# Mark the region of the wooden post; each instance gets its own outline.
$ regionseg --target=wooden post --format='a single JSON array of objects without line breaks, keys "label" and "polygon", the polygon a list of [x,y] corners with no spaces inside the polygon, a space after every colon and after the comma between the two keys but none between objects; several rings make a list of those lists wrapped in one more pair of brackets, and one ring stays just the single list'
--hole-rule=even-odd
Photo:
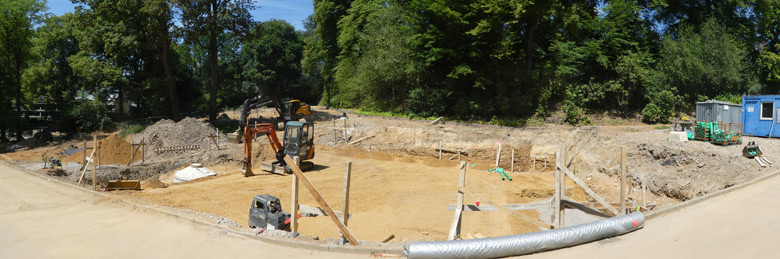
[{"label": "wooden post", "polygon": [[[348,226],[349,212],[349,196],[350,186],[351,170],[351,166],[352,162],[347,162],[345,171],[344,182],[344,192],[342,217],[342,221],[344,225],[344,226]],[[342,238],[344,238],[344,236],[342,233]]]},{"label": "wooden post", "polygon": [[461,225],[461,219],[463,208],[464,196],[465,182],[466,166],[466,162],[462,161],[460,165],[460,174],[458,188],[458,195],[457,200],[456,209],[453,220],[448,237],[448,240],[453,240],[460,235]]},{"label": "wooden post", "polygon": [[346,143],[348,141],[347,136],[347,123],[346,118],[343,118],[344,124],[344,131],[343,129],[344,137],[344,142]]},{"label": "wooden post", "polygon": [[[560,199],[562,201],[566,199],[565,176],[562,170],[557,170],[560,177],[559,185]],[[562,203],[559,207],[558,216],[558,228],[565,227],[565,207]],[[563,158],[568,158],[567,146],[565,144],[562,152],[564,153]],[[563,161],[562,167],[567,169],[567,163],[568,159]]]},{"label": "wooden post", "polygon": [[[93,190],[97,190],[96,183],[96,179],[97,163],[93,163],[93,174],[92,178],[93,184]],[[99,155],[99,148],[97,142],[97,135],[96,133],[93,137],[93,152],[98,152]]]},{"label": "wooden post", "polygon": [[561,154],[562,151],[557,151],[556,155],[555,184],[554,185],[555,189],[553,201],[553,209],[551,218],[551,222],[552,228],[560,228],[560,222],[559,220],[561,204],[561,197],[560,193],[561,193],[560,187],[561,169]]},{"label": "wooden post", "polygon": [[494,166],[498,167],[499,165],[500,160],[500,156],[501,150],[502,142],[499,142],[499,144],[497,152],[496,161],[496,165]]},{"label": "wooden post", "polygon": [[329,217],[345,236],[350,243],[350,244],[355,246],[359,245],[359,241],[354,237],[350,231],[338,218],[335,213],[332,209],[320,194],[315,188],[308,180],[300,169],[295,163],[289,155],[286,155],[284,159],[288,164],[293,172],[299,179],[303,184],[309,191],[313,197],[319,204],[322,209],[327,213]]},{"label": "wooden post", "polygon": [[625,204],[625,198],[626,192],[625,194],[626,184],[625,174],[626,172],[626,159],[625,146],[621,146],[621,163],[620,184],[620,215],[624,215],[626,211]]},{"label": "wooden post", "polygon": [[515,157],[514,153],[515,149],[512,149],[511,156],[512,156],[511,159],[511,172],[513,173],[515,172],[514,167],[514,157]]},{"label": "wooden post", "polygon": [[442,157],[442,144],[440,140],[439,142],[439,159],[443,158]]},{"label": "wooden post", "polygon": [[[298,211],[299,207],[298,202],[298,195],[299,179],[294,173],[292,176],[292,188],[291,203],[292,207],[291,212],[291,236],[295,238],[298,234]],[[299,161],[299,157],[295,156],[294,160],[297,164]]]},{"label": "wooden post", "polygon": [[86,159],[87,141],[85,136],[84,139],[84,148],[83,155],[82,166],[85,167],[86,165],[86,161],[87,163]]},{"label": "wooden post", "polygon": [[334,146],[337,142],[337,135],[336,124],[336,120],[333,120],[333,128],[334,142]]},{"label": "wooden post", "polygon": [[142,138],[141,143],[140,141],[142,153],[142,161],[141,165],[144,165],[145,161],[145,138]]}]

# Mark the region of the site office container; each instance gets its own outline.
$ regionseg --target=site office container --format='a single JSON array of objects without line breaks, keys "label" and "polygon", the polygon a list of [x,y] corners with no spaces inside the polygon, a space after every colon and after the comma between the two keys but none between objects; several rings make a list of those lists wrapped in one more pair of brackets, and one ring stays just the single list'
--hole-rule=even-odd
[{"label": "site office container", "polygon": [[780,95],[758,95],[754,96],[742,96],[743,120],[743,135],[754,136],[767,137],[771,135],[773,137],[780,137],[780,129],[777,124],[780,123],[780,116],[778,116],[780,112]]}]

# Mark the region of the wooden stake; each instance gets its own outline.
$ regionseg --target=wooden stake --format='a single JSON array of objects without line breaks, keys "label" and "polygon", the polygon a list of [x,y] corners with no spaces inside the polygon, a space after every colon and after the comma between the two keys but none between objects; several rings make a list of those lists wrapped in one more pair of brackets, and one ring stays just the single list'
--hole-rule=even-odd
[{"label": "wooden stake", "polygon": [[645,197],[646,189],[646,176],[645,178],[643,174],[642,181],[641,185],[642,183],[641,189],[642,187],[642,208],[645,208],[646,206],[646,195]]},{"label": "wooden stake", "polygon": [[284,159],[294,173],[309,191],[313,197],[319,204],[322,209],[326,212],[331,219],[337,226],[350,243],[350,244],[355,246],[359,245],[359,241],[354,237],[350,231],[338,218],[335,213],[320,194],[315,188],[309,181],[298,166],[292,159],[289,155],[286,155]]},{"label": "wooden stake", "polygon": [[333,130],[334,140],[334,144],[338,143],[337,142],[337,135],[336,124],[336,120],[333,120]]},{"label": "wooden stake", "polygon": [[494,166],[498,167],[499,166],[500,158],[501,148],[502,142],[499,142],[499,144],[497,152],[496,161],[496,165]]},{"label": "wooden stake", "polygon": [[513,173],[515,172],[514,167],[514,160],[515,156],[514,153],[515,149],[512,149],[511,156],[511,172]]},{"label": "wooden stake", "polygon": [[[344,194],[343,203],[342,210],[343,208],[342,215],[342,221],[344,225],[344,226],[348,226],[349,212],[349,198],[351,171],[351,166],[352,162],[347,162],[345,171],[344,182]],[[342,233],[342,238],[344,238],[343,234]]]},{"label": "wooden stake", "polygon": [[344,136],[344,142],[346,143],[348,141],[347,136],[347,123],[346,118],[343,119],[344,123],[344,132],[343,130]]},{"label": "wooden stake", "polygon": [[592,197],[599,203],[606,208],[616,215],[620,215],[618,210],[611,205],[598,195],[591,189],[589,188],[587,184],[576,176],[566,168],[561,168],[566,175],[571,179],[578,185],[583,188],[586,193]]},{"label": "wooden stake", "polygon": [[[96,183],[96,179],[97,163],[93,163],[93,174],[92,178],[93,182],[93,190],[97,190]],[[99,148],[97,142],[97,135],[94,135],[93,138],[93,147],[94,147],[93,152],[95,152],[94,150],[97,150],[99,155]]]},{"label": "wooden stake", "polygon": [[466,162],[461,162],[460,170],[460,174],[458,188],[458,194],[457,199],[456,210],[453,219],[448,237],[448,240],[454,240],[460,235],[461,225],[461,218],[463,209],[464,195],[465,180],[466,168]]},{"label": "wooden stake", "polygon": [[[558,174],[560,175],[560,181],[557,183],[561,186],[559,186],[560,198],[561,201],[566,200],[565,176],[563,172],[559,170]],[[558,220],[559,228],[565,226],[565,205],[564,207],[562,203],[559,207],[558,215],[559,214]],[[564,144],[562,152],[564,153],[563,157],[565,158],[568,157],[567,146],[565,145]],[[563,166],[565,169],[566,167],[566,161],[568,161],[569,160],[565,160]]]},{"label": "wooden stake", "polygon": [[621,205],[620,208],[620,215],[624,215],[626,211],[625,204],[625,198],[626,192],[625,194],[626,184],[625,174],[626,172],[626,159],[625,146],[621,146],[621,164],[620,185],[620,201],[619,201]]},{"label": "wooden stake", "polygon": [[439,159],[442,159],[442,144],[440,140],[439,143]]},{"label": "wooden stake", "polygon": [[[298,235],[298,219],[297,215],[299,214],[298,210],[299,210],[298,198],[299,180],[296,174],[292,174],[292,183],[291,206],[292,204],[291,213],[291,235],[294,237]],[[296,156],[294,159],[296,163],[299,161],[299,157]]]}]

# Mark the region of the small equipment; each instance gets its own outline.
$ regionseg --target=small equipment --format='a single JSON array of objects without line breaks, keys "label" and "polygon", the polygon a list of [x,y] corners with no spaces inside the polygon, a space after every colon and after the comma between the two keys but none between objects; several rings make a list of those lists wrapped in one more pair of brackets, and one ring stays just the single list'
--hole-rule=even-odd
[{"label": "small equipment", "polygon": [[281,203],[278,198],[267,194],[258,195],[253,198],[249,213],[249,227],[254,228],[261,228],[276,229],[290,231],[290,213],[284,212],[281,208]]}]

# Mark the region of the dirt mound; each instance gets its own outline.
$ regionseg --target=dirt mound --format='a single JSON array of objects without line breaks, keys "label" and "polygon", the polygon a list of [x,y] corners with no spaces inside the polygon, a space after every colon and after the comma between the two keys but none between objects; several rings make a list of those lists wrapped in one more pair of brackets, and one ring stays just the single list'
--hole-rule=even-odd
[{"label": "dirt mound", "polygon": [[[199,146],[201,150],[207,148],[214,143],[208,136],[210,136],[218,133],[217,129],[211,124],[189,117],[177,122],[170,120],[162,120],[147,128],[143,132],[133,135],[134,142],[140,142],[143,138],[148,145],[151,154],[161,154],[155,150],[160,148],[190,146]],[[226,135],[219,133],[217,139],[221,144],[226,142]]]},{"label": "dirt mound", "polygon": [[[115,134],[113,134],[100,141],[100,164],[127,164],[130,158],[131,144]],[[81,151],[77,152],[63,160],[65,162],[82,162],[85,151]],[[133,161],[141,160],[141,152],[137,151]],[[92,153],[91,149],[86,151],[88,156]]]}]

